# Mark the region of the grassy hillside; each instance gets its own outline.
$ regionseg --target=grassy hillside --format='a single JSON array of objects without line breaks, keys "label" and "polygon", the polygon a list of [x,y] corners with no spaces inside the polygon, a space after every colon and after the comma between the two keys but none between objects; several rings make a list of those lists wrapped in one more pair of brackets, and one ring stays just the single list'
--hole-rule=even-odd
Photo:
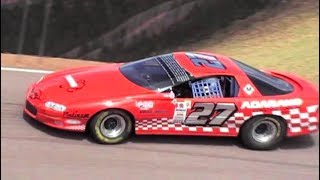
[{"label": "grassy hillside", "polygon": [[217,53],[224,54],[243,61],[251,65],[261,68],[274,69],[298,74],[318,84],[319,78],[319,0],[289,0],[275,7],[268,8],[244,20],[237,21],[228,27],[198,41],[191,42],[187,45],[177,49],[194,50],[204,50]]}]

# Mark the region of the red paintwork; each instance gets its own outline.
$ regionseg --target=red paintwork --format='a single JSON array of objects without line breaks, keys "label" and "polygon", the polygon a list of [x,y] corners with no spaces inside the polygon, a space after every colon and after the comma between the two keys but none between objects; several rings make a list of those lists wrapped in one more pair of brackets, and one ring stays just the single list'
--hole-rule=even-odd
[{"label": "red paintwork", "polygon": [[[166,124],[167,119],[172,119],[175,108],[175,104],[172,103],[173,99],[170,98],[167,93],[160,93],[149,90],[139,86],[126,79],[119,71],[120,64],[115,63],[98,66],[94,66],[60,71],[47,75],[39,82],[32,84],[29,88],[26,97],[27,100],[36,107],[38,112],[35,116],[25,109],[24,111],[32,117],[45,124],[52,127],[66,130],[79,131],[84,131],[88,121],[96,114],[101,111],[112,108],[123,109],[134,116],[136,124],[136,134],[165,134],[188,135],[225,136],[237,136],[242,123],[250,118],[255,113],[272,114],[276,111],[281,111],[288,124],[287,136],[296,136],[318,131],[319,120],[318,119],[318,111],[309,113],[307,117],[301,114],[307,112],[307,107],[315,105],[318,106],[318,99],[319,93],[317,88],[310,83],[296,76],[291,74],[272,71],[264,71],[283,79],[290,83],[294,86],[294,92],[284,95],[263,97],[240,68],[233,63],[228,57],[216,54],[202,53],[216,56],[221,63],[225,65],[228,69],[224,70],[207,67],[198,67],[193,64],[184,52],[177,52],[173,54],[179,64],[195,77],[201,77],[213,75],[231,75],[235,77],[240,87],[238,97],[234,98],[195,99],[179,98],[175,99],[180,102],[189,99],[193,105],[196,102],[221,102],[226,103],[230,102],[235,103],[238,108],[237,113],[242,114],[244,117],[234,117],[235,120],[242,121],[233,127],[229,124],[235,123],[230,120],[226,121],[222,127],[204,128],[199,126],[191,128],[177,124],[174,124],[166,129],[156,128],[156,125],[151,125],[147,129],[147,122],[157,122],[159,124]],[[244,101],[265,100],[293,99],[294,98],[301,98],[303,102],[302,106],[297,107],[254,109],[240,108]],[[64,117],[62,112],[58,112],[47,108],[43,105],[48,101],[52,101],[66,106],[69,113],[88,114],[88,117],[80,118],[68,118]],[[150,101],[154,102],[154,106],[150,110],[151,113],[142,112],[135,104],[139,101]],[[66,75],[71,75],[79,85],[79,89],[75,90],[71,89],[65,78]],[[248,84],[256,89],[251,95],[246,94],[242,88]],[[65,123],[67,119],[77,119],[81,124],[73,125]],[[41,92],[40,98],[35,99],[31,99],[32,90],[36,92]],[[293,114],[294,109],[298,109],[300,114]],[[297,132],[291,128],[298,127],[302,128]],[[160,118],[165,118],[161,122]],[[295,123],[297,119],[300,123]],[[190,108],[187,113],[191,112]]]}]

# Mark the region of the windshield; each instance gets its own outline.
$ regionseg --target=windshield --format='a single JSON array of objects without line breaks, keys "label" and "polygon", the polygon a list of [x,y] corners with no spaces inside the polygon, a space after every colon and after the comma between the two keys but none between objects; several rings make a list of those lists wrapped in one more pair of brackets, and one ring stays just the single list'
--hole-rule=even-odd
[{"label": "windshield", "polygon": [[289,93],[293,91],[293,89],[292,85],[285,81],[281,79],[265,73],[241,62],[240,61],[234,60],[234,61],[246,74],[252,82],[258,89],[262,95],[276,95],[285,94]]},{"label": "windshield", "polygon": [[148,58],[133,62],[124,64],[120,68],[120,72],[128,79],[134,83],[138,85],[152,90],[156,90],[160,92],[166,90],[175,85],[186,81],[190,80],[189,74],[177,63],[172,54],[162,55]]}]

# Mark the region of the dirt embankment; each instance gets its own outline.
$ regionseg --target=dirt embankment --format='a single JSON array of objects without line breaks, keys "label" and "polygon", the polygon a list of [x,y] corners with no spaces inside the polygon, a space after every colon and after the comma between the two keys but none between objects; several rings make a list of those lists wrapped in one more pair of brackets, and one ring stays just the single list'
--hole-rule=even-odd
[{"label": "dirt embankment", "polygon": [[1,67],[5,67],[26,68],[38,69],[49,70],[58,70],[67,68],[71,68],[84,66],[93,65],[99,65],[104,64],[104,63],[92,61],[84,60],[66,59],[64,58],[59,58],[43,57],[35,56],[23,55],[9,54],[1,53]]}]

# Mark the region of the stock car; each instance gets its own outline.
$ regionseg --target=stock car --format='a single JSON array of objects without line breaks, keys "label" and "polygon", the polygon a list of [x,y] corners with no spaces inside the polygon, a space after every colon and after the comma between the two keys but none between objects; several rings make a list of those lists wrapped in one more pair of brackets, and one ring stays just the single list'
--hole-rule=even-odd
[{"label": "stock car", "polygon": [[318,131],[319,120],[318,103],[319,89],[302,78],[292,74],[268,70],[258,70],[238,60],[222,55],[203,52],[173,52],[126,63],[115,63],[64,70],[46,75],[28,88],[24,112],[33,118],[49,126],[60,129],[73,131],[88,132],[98,143],[107,144],[113,144],[120,143],[128,139],[132,133],[139,135],[173,135],[206,136],[221,136],[238,137],[246,148],[258,150],[269,150],[278,147],[284,138],[309,134]]}]

